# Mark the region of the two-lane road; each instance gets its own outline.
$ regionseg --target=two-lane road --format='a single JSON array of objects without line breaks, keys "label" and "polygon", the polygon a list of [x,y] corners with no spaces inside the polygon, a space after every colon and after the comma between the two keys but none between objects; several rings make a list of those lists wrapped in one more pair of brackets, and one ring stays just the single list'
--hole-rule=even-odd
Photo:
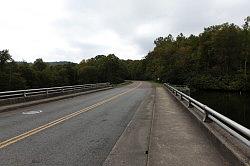
[{"label": "two-lane road", "polygon": [[0,113],[0,165],[9,165],[13,166],[18,165],[101,165],[124,130],[139,106],[153,91],[150,83],[144,82],[136,82],[126,86],[109,90],[58,101],[25,108],[9,112]]}]

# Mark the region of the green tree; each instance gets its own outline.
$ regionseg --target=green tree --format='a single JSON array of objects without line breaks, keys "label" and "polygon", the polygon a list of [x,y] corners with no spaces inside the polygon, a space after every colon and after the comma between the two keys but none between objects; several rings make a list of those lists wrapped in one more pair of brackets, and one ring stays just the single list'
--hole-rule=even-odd
[{"label": "green tree", "polygon": [[85,67],[81,67],[79,70],[79,83],[83,84],[86,83],[94,83],[98,82],[98,70],[96,66],[83,66]]},{"label": "green tree", "polygon": [[10,53],[9,55],[9,50],[5,49],[7,50],[4,50],[0,51],[0,67],[2,71],[3,69],[6,64],[7,63],[11,61],[13,61],[13,58],[12,60]]},{"label": "green tree", "polygon": [[43,61],[40,57],[39,59],[37,59],[35,60],[33,65],[34,69],[40,71],[44,70],[47,66],[48,65],[44,62]]}]

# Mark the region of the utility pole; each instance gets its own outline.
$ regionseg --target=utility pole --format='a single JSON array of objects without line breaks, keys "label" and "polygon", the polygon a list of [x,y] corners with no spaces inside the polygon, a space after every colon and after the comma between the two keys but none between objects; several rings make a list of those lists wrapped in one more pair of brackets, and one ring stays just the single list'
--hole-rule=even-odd
[{"label": "utility pole", "polygon": [[11,89],[11,85],[12,77],[12,63],[10,61],[10,70],[9,83],[9,89]]},{"label": "utility pole", "polygon": [[250,16],[249,16],[245,19],[245,23],[243,27],[245,32],[245,46],[244,44],[245,48],[244,47],[245,51],[245,53],[244,51],[245,57],[244,69],[245,83],[245,88],[246,90],[247,80],[247,65],[250,48],[249,50],[249,40],[250,42],[249,38],[249,34],[248,33],[250,32],[248,32],[250,28],[249,25],[250,20]]}]

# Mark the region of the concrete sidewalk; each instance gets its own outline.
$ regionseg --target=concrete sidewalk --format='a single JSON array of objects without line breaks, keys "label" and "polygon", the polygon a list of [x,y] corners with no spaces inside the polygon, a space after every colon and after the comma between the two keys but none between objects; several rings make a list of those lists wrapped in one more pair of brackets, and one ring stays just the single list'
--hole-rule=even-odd
[{"label": "concrete sidewalk", "polygon": [[214,166],[231,165],[215,147],[212,142],[209,141],[206,134],[197,124],[194,120],[191,114],[178,103],[174,99],[166,90],[161,87],[157,87],[156,92],[156,99],[154,117],[151,136],[151,140],[149,152],[149,156],[148,165],[156,166],[160,165],[177,166],[181,165],[190,166]]}]

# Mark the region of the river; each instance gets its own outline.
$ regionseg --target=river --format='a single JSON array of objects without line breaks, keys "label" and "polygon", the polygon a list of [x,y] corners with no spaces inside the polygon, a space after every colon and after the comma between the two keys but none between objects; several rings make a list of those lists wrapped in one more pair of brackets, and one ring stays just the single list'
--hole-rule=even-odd
[{"label": "river", "polygon": [[205,91],[197,91],[191,93],[191,97],[199,101],[220,113],[231,119],[244,126],[248,128],[250,128],[250,94],[244,93],[240,94],[238,91],[238,93],[234,92],[225,92]]}]

